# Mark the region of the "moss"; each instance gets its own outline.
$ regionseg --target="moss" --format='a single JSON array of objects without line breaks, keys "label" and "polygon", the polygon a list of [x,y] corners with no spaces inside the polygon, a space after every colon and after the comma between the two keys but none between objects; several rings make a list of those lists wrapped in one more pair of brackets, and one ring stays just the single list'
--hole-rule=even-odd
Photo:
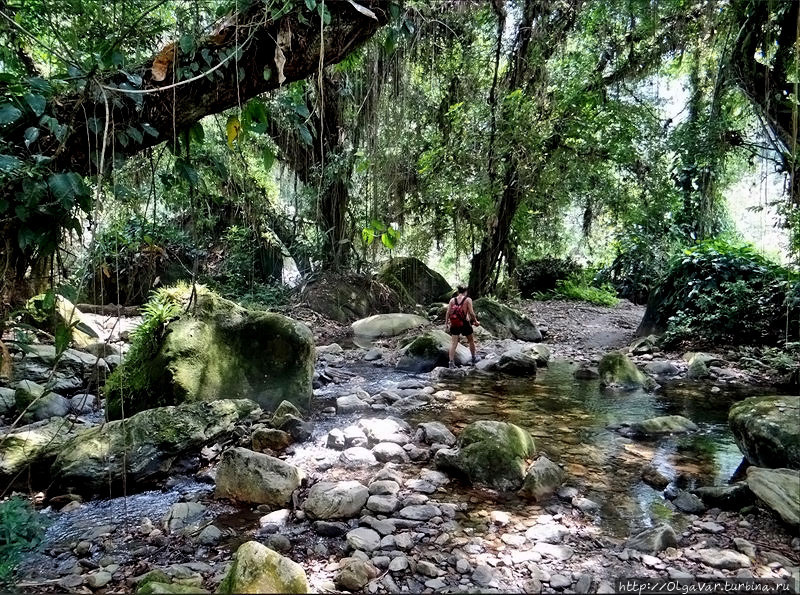
[{"label": "moss", "polygon": [[516,456],[513,451],[500,445],[485,441],[470,444],[462,449],[459,456],[459,467],[472,483],[481,483],[503,491],[517,491],[524,483],[525,466],[524,461]]},{"label": "moss", "polygon": [[136,595],[180,595],[205,594],[210,592],[197,586],[157,581],[153,581],[141,586],[136,590]]},{"label": "moss", "polygon": [[140,578],[137,584],[137,595],[141,593],[143,588],[148,584],[153,582],[162,583],[170,583],[171,581],[170,577],[161,569],[153,569]]},{"label": "moss", "polygon": [[767,467],[783,467],[800,469],[800,396],[765,396],[747,398],[733,406],[729,413],[729,425],[739,448],[751,464]]},{"label": "moss", "polygon": [[73,424],[64,418],[44,423],[23,431],[6,434],[0,442],[0,476],[13,476],[27,466],[36,467],[43,471],[56,456],[64,443],[68,440]]},{"label": "moss", "polygon": [[636,366],[627,356],[620,352],[611,352],[603,356],[598,365],[598,370],[602,382],[607,385],[618,385],[630,388],[647,386],[652,382],[649,378],[636,367]]},{"label": "moss", "polygon": [[273,593],[299,594],[308,592],[308,582],[304,571],[301,566],[257,542],[251,541],[240,546],[235,555],[229,571],[219,586],[218,594]]},{"label": "moss", "polygon": [[487,442],[501,445],[515,457],[522,459],[530,458],[535,452],[535,445],[533,439],[529,433],[515,424],[504,422],[485,420],[481,420],[468,425],[462,432],[459,438],[459,443],[462,448],[475,443]]}]

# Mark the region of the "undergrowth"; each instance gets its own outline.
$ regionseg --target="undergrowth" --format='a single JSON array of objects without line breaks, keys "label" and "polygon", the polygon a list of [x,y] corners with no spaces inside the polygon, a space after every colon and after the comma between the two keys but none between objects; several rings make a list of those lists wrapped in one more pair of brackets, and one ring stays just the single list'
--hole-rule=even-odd
[{"label": "undergrowth", "polygon": [[24,553],[35,549],[41,542],[45,526],[40,514],[35,511],[29,501],[17,495],[0,503],[0,586],[10,586],[15,571]]},{"label": "undergrowth", "polygon": [[597,286],[592,284],[593,280],[589,271],[572,275],[567,279],[557,281],[553,290],[535,294],[535,299],[563,299],[588,302],[597,305],[613,307],[619,302],[612,286],[608,284]]}]

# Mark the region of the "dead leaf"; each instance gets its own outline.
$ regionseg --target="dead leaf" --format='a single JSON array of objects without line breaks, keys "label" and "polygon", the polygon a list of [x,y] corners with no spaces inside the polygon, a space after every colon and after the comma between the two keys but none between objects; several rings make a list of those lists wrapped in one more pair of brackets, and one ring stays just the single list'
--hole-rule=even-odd
[{"label": "dead leaf", "polygon": [[280,86],[286,79],[284,72],[284,66],[286,62],[286,58],[283,50],[290,48],[292,34],[287,24],[278,33],[274,59],[278,72],[278,81]]},{"label": "dead leaf", "polygon": [[357,3],[353,0],[348,0],[351,5],[360,13],[368,17],[378,20],[376,14],[371,10]]},{"label": "dead leaf", "polygon": [[12,359],[10,353],[5,344],[1,339],[0,341],[0,377],[11,378],[12,372]]},{"label": "dead leaf", "polygon": [[151,68],[152,76],[153,80],[159,82],[165,80],[168,71],[170,66],[175,59],[176,47],[175,43],[171,43],[162,50],[156,57]]}]

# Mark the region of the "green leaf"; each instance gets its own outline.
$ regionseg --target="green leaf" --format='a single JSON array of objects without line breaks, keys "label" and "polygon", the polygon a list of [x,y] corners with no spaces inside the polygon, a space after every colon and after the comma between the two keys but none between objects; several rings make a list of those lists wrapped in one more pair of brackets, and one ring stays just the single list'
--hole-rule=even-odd
[{"label": "green leaf", "polygon": [[310,131],[306,125],[299,125],[298,128],[298,132],[303,142],[310,146],[313,142],[313,138]]},{"label": "green leaf", "polygon": [[25,101],[37,117],[43,115],[45,110],[46,104],[46,99],[41,95],[35,95],[29,93],[24,96]]},{"label": "green leaf", "polygon": [[381,242],[386,248],[390,250],[394,249],[396,243],[394,238],[390,237],[388,233],[381,234]]},{"label": "green leaf", "polygon": [[134,139],[137,143],[141,144],[143,141],[143,136],[142,132],[135,128],[129,125],[126,130],[127,135]]},{"label": "green leaf", "polygon": [[14,171],[18,169],[22,166],[22,161],[16,157],[10,155],[6,155],[0,154],[0,172],[8,173]]},{"label": "green leaf", "polygon": [[298,103],[293,105],[293,108],[296,113],[303,118],[309,118],[310,114],[309,110],[305,103]]},{"label": "green leaf", "polygon": [[81,197],[88,196],[89,192],[82,179],[79,175],[74,172],[68,172],[64,173],[57,173],[50,176],[48,180],[48,187],[53,195],[65,208],[69,208]]},{"label": "green leaf", "polygon": [[54,340],[57,356],[63,353],[68,347],[72,337],[71,327],[60,322],[57,324],[54,335]]},{"label": "green leaf", "polygon": [[375,233],[373,229],[368,227],[362,229],[362,241],[367,245],[371,245],[375,237]]},{"label": "green leaf", "polygon": [[14,122],[21,117],[22,113],[20,110],[9,103],[4,103],[6,104],[0,105],[0,125],[8,124]]},{"label": "green leaf", "polygon": [[331,21],[331,15],[327,7],[324,2],[318,3],[316,8],[318,13],[321,17],[324,25],[329,25]]},{"label": "green leaf", "polygon": [[36,127],[30,127],[25,130],[24,135],[25,143],[26,147],[30,147],[30,145],[38,139],[40,135],[40,129]]},{"label": "green leaf", "polygon": [[202,123],[198,121],[190,128],[189,132],[189,136],[190,140],[197,142],[199,144],[203,144],[205,138],[204,129]]},{"label": "green leaf", "polygon": [[275,155],[273,151],[270,147],[265,147],[262,154],[264,166],[266,171],[270,171],[275,160]]},{"label": "green leaf", "polygon": [[19,246],[24,252],[28,247],[37,243],[40,237],[36,232],[31,229],[27,227],[21,227],[18,233],[18,242]]},{"label": "green leaf", "polygon": [[195,48],[195,41],[193,36],[189,34],[185,34],[180,37],[179,43],[182,53],[189,54],[193,52]]},{"label": "green leaf", "polygon": [[143,131],[148,134],[156,138],[160,135],[159,134],[158,130],[153,127],[148,123],[142,123],[141,126]]},{"label": "green leaf", "polygon": [[374,219],[370,221],[370,227],[374,229],[374,230],[378,232],[382,232],[386,231],[386,225],[380,221],[376,219]]},{"label": "green leaf", "polygon": [[265,67],[263,73],[263,77],[265,81],[269,81],[270,80],[272,76],[272,72],[270,68],[269,67]]},{"label": "green leaf", "polygon": [[199,174],[196,169],[189,164],[183,159],[177,159],[175,163],[175,174],[188,182],[191,187],[194,187],[198,185],[200,180]]},{"label": "green leaf", "polygon": [[315,0],[305,0],[305,4],[308,9],[313,11],[316,7],[317,5],[317,1]]}]

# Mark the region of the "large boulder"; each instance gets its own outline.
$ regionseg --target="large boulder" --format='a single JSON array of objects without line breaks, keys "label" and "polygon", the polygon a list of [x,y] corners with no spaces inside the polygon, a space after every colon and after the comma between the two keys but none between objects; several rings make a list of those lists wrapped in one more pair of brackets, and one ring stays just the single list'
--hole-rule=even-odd
[{"label": "large boulder", "polygon": [[750,463],[759,467],[800,469],[800,396],[765,396],[747,398],[732,407],[729,414],[729,425],[739,448]]},{"label": "large boulder", "polygon": [[[439,366],[448,366],[451,337],[441,330],[431,330],[417,337],[406,349],[404,354],[397,363],[397,368],[403,370],[415,373],[428,372]],[[471,354],[468,348],[459,343],[455,356],[456,364],[465,365],[471,361]]]},{"label": "large boulder", "polygon": [[551,461],[545,456],[541,454],[528,469],[525,476],[523,485],[519,492],[520,496],[538,501],[544,500],[556,491],[564,481],[566,477],[565,473],[561,467]]},{"label": "large boulder", "polygon": [[403,306],[411,306],[395,290],[372,278],[351,273],[345,274],[327,273],[311,279],[300,289],[300,298],[310,308],[331,320],[344,324],[379,313],[388,313],[401,311]]},{"label": "large boulder", "polygon": [[307,578],[304,569],[300,565],[269,548],[255,541],[248,541],[240,546],[235,554],[229,571],[219,586],[217,593],[224,595],[239,594],[274,593],[297,594],[307,593],[309,589]]},{"label": "large boulder", "polygon": [[474,301],[473,305],[477,316],[482,326],[494,336],[498,338],[512,338],[532,342],[538,342],[542,340],[541,333],[532,321],[526,316],[491,298],[483,297]]},{"label": "large boulder", "polygon": [[614,351],[606,354],[602,357],[598,365],[598,370],[602,385],[607,388],[627,390],[633,390],[643,388],[648,389],[652,389],[655,384],[653,380],[638,369],[634,363],[624,354],[618,351]]},{"label": "large boulder", "polygon": [[497,421],[481,420],[468,425],[459,436],[458,449],[442,449],[437,452],[434,460],[436,465],[443,470],[462,475],[473,484],[483,484],[501,491],[517,491],[524,483],[526,461],[534,454],[535,450],[533,439],[528,432],[513,424]]},{"label": "large boulder", "polygon": [[66,419],[54,419],[49,421],[28,425],[10,433],[0,435],[0,477],[7,479],[15,476],[26,467],[32,467],[35,476],[48,468],[64,444],[77,430],[83,428]]},{"label": "large boulder", "polygon": [[292,494],[301,484],[303,477],[303,472],[296,467],[274,457],[240,447],[234,447],[224,452],[217,470],[215,495],[219,498],[227,498],[236,501],[267,505],[276,508],[282,508],[290,502]]},{"label": "large boulder", "polygon": [[54,477],[59,484],[90,494],[107,493],[109,484],[116,485],[126,476],[128,489],[164,474],[177,456],[198,450],[203,446],[232,431],[237,422],[259,411],[257,404],[249,400],[219,400],[152,409],[138,413],[125,420],[114,421],[81,431],[62,445],[52,468]]},{"label": "large boulder", "polygon": [[[155,332],[149,336],[138,336],[129,354],[108,380],[105,390],[110,418],[116,419],[122,416],[121,398],[124,394],[124,410],[126,415],[152,407],[218,399],[251,399],[267,410],[272,410],[284,399],[305,408],[311,399],[315,357],[313,335],[305,325],[279,314],[244,309],[204,288],[198,286],[195,303],[188,310],[167,325],[163,332]],[[191,289],[181,287],[165,292],[162,298],[180,306],[183,313],[190,300]]]},{"label": "large boulder", "polygon": [[488,369],[512,376],[528,377],[535,376],[537,372],[538,364],[537,360],[533,357],[520,351],[511,350],[502,354],[497,362],[492,364]]},{"label": "large boulder", "polygon": [[452,288],[442,275],[431,269],[418,259],[411,257],[398,257],[390,260],[383,268],[379,274],[379,280],[396,291],[406,300],[412,303],[426,305],[436,301],[448,300],[452,292]]},{"label": "large boulder", "polygon": [[325,520],[344,518],[351,518],[357,516],[366,503],[369,496],[369,489],[358,481],[343,481],[341,482],[320,482],[313,485],[303,506],[305,511],[311,518]]},{"label": "large boulder", "polygon": [[794,526],[800,525],[800,471],[792,469],[768,469],[757,467],[750,467],[747,471],[747,484],[750,490],[765,504],[774,511],[787,523]]},{"label": "large boulder", "polygon": [[408,330],[428,324],[428,320],[418,315],[402,313],[390,313],[386,314],[379,314],[355,321],[351,326],[355,335],[367,338],[392,337],[400,334]]}]

